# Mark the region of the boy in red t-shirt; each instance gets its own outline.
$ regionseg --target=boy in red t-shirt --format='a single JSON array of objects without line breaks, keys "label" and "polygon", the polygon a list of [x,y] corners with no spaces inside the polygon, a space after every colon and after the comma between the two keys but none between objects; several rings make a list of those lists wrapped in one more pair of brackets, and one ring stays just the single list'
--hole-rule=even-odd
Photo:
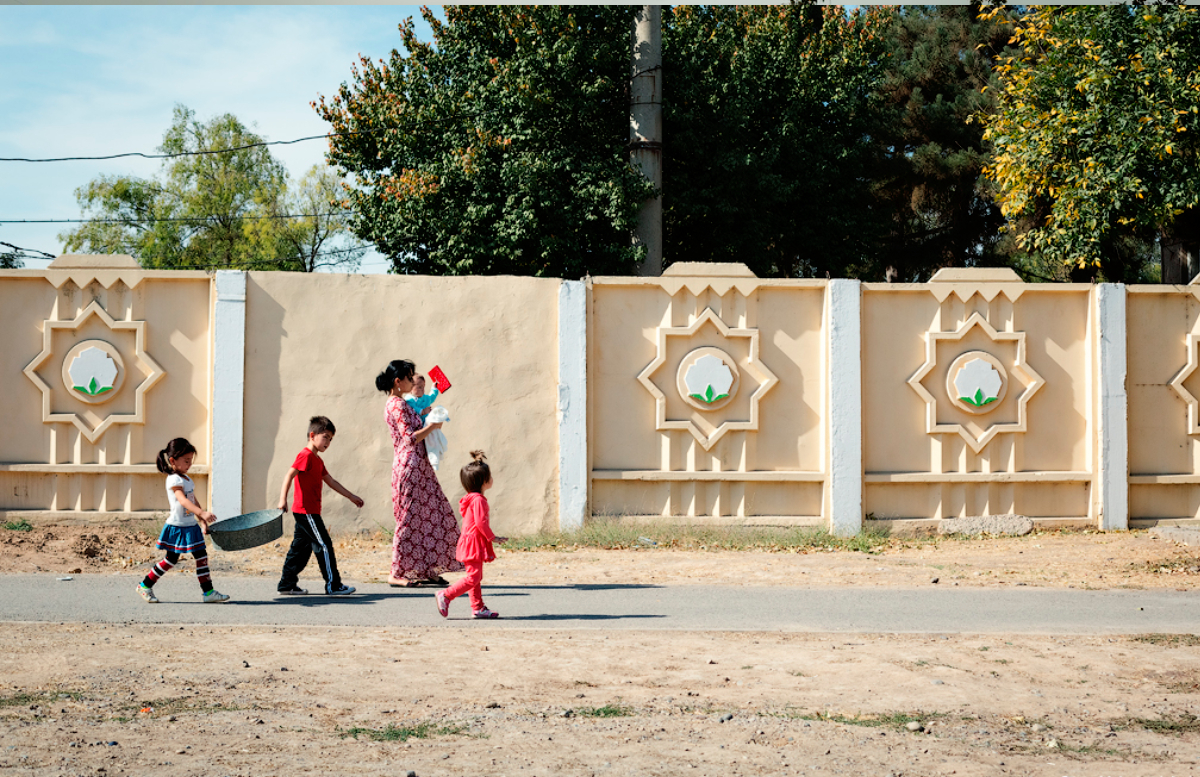
[{"label": "boy in red t-shirt", "polygon": [[310,419],[307,445],[297,456],[286,476],[281,491],[278,509],[286,511],[288,491],[294,479],[296,485],[292,509],[296,520],[294,538],[286,557],[277,590],[282,595],[304,595],[308,592],[298,586],[299,575],[315,551],[320,570],[325,581],[325,593],[329,595],[352,595],[356,589],[343,584],[337,568],[333,545],[320,515],[322,490],[325,483],[360,508],[364,505],[362,499],[345,488],[329,474],[319,454],[329,447],[336,430],[332,422],[324,416],[315,416]]}]

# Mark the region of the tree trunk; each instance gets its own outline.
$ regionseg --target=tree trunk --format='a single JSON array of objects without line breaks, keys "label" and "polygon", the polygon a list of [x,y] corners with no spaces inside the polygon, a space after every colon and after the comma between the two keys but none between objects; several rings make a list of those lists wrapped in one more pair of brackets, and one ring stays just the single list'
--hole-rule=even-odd
[{"label": "tree trunk", "polygon": [[1172,224],[1161,231],[1161,282],[1173,284],[1188,284],[1200,271],[1200,208],[1193,208],[1183,212]]}]

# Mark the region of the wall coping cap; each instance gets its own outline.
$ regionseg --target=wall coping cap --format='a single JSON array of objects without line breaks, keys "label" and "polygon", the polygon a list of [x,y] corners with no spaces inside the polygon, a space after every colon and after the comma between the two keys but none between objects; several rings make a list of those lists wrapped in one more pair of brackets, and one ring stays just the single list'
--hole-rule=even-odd
[{"label": "wall coping cap", "polygon": [[955,283],[959,282],[978,283],[1024,283],[1019,275],[1010,268],[995,267],[997,268],[944,268],[937,271],[930,280],[931,283]]},{"label": "wall coping cap", "polygon": [[665,277],[673,276],[700,277],[746,277],[753,278],[757,277],[744,263],[682,262],[677,262],[671,264],[661,275]]},{"label": "wall coping cap", "polygon": [[130,255],[63,254],[57,257],[48,265],[47,269],[126,269],[137,270],[141,269],[140,264]]}]

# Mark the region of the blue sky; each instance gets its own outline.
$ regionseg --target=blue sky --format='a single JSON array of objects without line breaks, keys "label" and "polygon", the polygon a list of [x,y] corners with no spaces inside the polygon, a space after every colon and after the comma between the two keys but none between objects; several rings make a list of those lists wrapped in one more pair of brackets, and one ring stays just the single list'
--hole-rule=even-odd
[{"label": "blue sky", "polygon": [[[155,153],[177,102],[191,107],[202,121],[229,111],[267,140],[286,140],[325,133],[328,127],[308,105],[320,95],[330,95],[349,78],[360,53],[378,60],[401,46],[397,25],[408,15],[417,19],[420,38],[432,38],[414,6],[0,6],[0,157],[93,156],[137,151]],[[98,174],[151,176],[159,170],[160,161],[126,159],[42,164],[0,162],[0,220],[80,218],[74,192]],[[73,225],[0,224],[0,241],[54,254],[62,250],[58,234]],[[295,179],[324,158],[325,140],[271,148]],[[363,272],[386,272],[386,260],[373,252],[364,259]],[[44,266],[47,262],[26,261],[26,267]]]}]

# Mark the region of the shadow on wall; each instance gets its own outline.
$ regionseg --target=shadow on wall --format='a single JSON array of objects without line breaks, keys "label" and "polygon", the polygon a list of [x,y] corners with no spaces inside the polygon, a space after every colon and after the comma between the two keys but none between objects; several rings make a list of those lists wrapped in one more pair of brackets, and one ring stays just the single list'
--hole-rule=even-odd
[{"label": "shadow on wall", "polygon": [[[212,454],[205,436],[209,410],[203,395],[208,379],[209,366],[205,360],[197,358],[210,335],[208,316],[181,315],[180,311],[204,310],[208,307],[209,288],[205,285],[186,283],[144,284],[134,290],[134,318],[147,320],[145,349],[165,371],[165,376],[144,398],[145,418],[150,419],[171,419],[169,436],[165,439],[147,435],[142,438],[142,450],[133,452],[135,461],[152,463],[169,439],[178,436],[188,437],[200,450],[199,461],[211,464]],[[140,382],[145,373],[142,368],[134,368],[135,381]],[[84,297],[85,304],[92,300]]]},{"label": "shadow on wall", "polygon": [[[252,310],[256,337],[247,339],[245,358],[245,400],[249,406],[244,407],[246,418],[245,428],[253,429],[255,433],[246,435],[243,441],[243,510],[247,511],[276,506],[279,484],[269,481],[272,462],[276,455],[275,445],[279,434],[281,413],[259,413],[258,409],[264,407],[283,408],[284,400],[281,373],[282,343],[288,332],[284,329],[285,309],[256,283],[253,274],[247,274],[247,311]],[[259,417],[249,418],[255,412]]]}]

